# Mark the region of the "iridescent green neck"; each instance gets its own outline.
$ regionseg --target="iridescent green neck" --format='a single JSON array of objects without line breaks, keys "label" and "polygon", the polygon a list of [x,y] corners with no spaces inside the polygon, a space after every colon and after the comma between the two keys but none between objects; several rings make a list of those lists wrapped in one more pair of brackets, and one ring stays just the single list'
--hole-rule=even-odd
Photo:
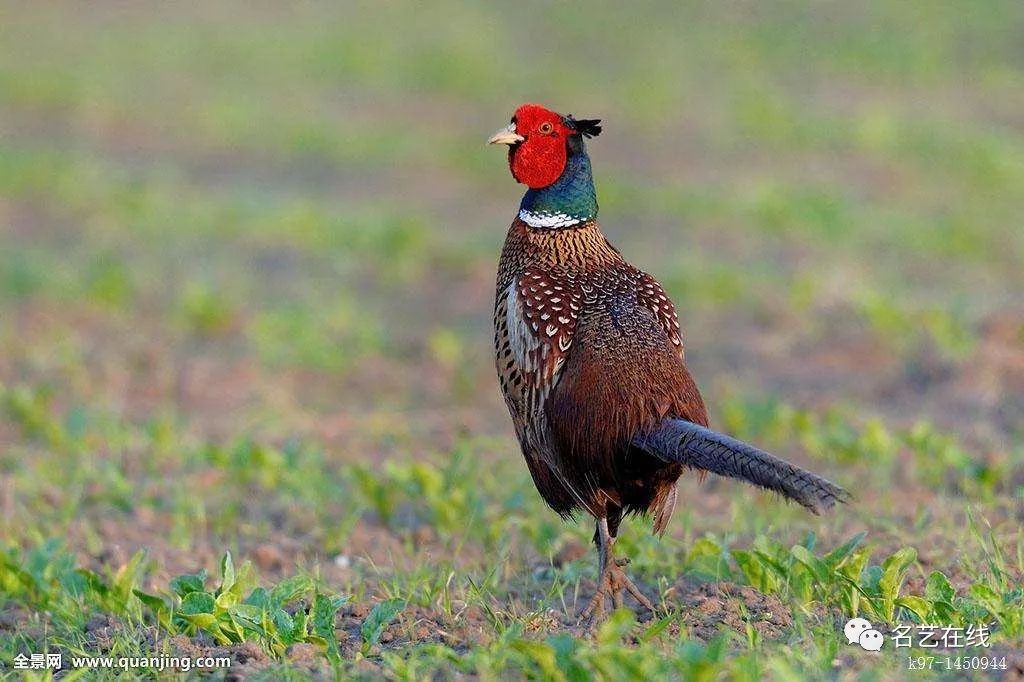
[{"label": "iridescent green neck", "polygon": [[596,219],[598,208],[589,158],[581,140],[571,138],[568,144],[568,155],[566,167],[562,174],[552,185],[539,189],[528,189],[520,205],[520,218],[532,227],[554,229],[571,226]]}]

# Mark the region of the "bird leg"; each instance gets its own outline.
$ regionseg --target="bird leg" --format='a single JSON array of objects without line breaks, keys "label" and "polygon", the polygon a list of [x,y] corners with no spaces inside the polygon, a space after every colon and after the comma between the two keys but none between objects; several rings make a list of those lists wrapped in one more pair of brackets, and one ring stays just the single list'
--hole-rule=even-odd
[{"label": "bird leg", "polygon": [[615,559],[613,553],[614,538],[610,534],[606,516],[598,519],[595,540],[599,554],[599,576],[597,590],[592,598],[580,615],[580,620],[586,623],[586,630],[592,630],[605,612],[606,600],[610,597],[614,608],[623,607],[623,591],[627,591],[644,607],[654,613],[655,608],[651,602],[628,577],[623,569],[629,562],[629,558]]}]

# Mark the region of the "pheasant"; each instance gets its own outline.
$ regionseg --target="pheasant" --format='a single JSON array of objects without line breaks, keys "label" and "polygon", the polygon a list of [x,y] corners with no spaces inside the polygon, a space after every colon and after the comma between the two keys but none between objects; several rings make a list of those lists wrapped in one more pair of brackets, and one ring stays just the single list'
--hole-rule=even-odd
[{"label": "pheasant", "polygon": [[496,366],[501,388],[531,477],[545,502],[564,519],[584,511],[596,520],[594,539],[599,555],[599,587],[579,616],[591,626],[604,615],[608,600],[621,607],[625,591],[653,613],[654,605],[623,571],[628,559],[615,559],[613,548],[624,514],[650,515],[655,533],[663,533],[677,503],[677,481],[686,468],[741,479],[792,499],[816,514],[850,498],[843,488],[747,444],[710,429],[703,399],[685,364],[682,333],[675,307],[657,280],[627,262],[602,233],[597,221],[598,207],[585,140],[601,133],[600,121],[562,116],[537,104],[523,104],[510,121],[487,142],[508,146],[508,163],[514,179],[528,188],[506,238],[498,267],[494,313]]}]

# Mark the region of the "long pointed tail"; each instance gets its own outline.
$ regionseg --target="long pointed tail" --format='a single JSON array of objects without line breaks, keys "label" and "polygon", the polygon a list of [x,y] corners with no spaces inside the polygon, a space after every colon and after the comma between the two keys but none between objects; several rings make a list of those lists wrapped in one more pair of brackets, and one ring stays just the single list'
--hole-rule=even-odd
[{"label": "long pointed tail", "polygon": [[741,479],[756,485],[779,493],[817,514],[834,506],[836,502],[847,502],[852,498],[847,491],[825,479],[743,442],[694,423],[679,419],[667,419],[652,433],[637,435],[633,440],[633,445],[660,459],[724,476]]}]

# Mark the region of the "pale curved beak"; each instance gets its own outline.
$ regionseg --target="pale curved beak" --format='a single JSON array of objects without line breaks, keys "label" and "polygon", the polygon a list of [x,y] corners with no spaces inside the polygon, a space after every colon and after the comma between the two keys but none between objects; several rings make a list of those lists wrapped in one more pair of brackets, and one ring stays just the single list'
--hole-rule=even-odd
[{"label": "pale curved beak", "polygon": [[497,144],[514,145],[523,142],[526,138],[516,133],[514,122],[497,132],[487,140],[487,144]]}]

